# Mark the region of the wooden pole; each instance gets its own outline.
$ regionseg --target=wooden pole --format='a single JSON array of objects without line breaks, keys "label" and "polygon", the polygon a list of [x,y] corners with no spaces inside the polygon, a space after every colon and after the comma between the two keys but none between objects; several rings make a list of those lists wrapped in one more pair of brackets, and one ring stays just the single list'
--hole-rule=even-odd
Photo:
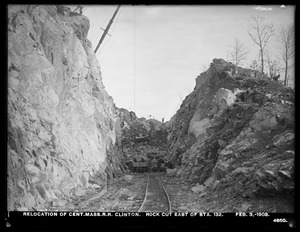
[{"label": "wooden pole", "polygon": [[94,52],[96,54],[97,51],[104,39],[109,30],[110,27],[113,22],[114,19],[121,5],[118,5],[117,8],[114,13],[105,30],[104,31],[104,32],[101,37],[97,46]]}]

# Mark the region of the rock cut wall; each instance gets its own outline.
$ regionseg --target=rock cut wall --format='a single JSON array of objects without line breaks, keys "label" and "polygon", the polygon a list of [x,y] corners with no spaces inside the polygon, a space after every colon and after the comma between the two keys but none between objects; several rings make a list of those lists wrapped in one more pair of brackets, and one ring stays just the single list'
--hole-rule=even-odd
[{"label": "rock cut wall", "polygon": [[42,210],[51,205],[62,205],[66,203],[66,199],[72,195],[82,195],[87,188],[103,187],[107,178],[108,162],[109,168],[118,171],[122,165],[121,156],[116,148],[118,123],[113,100],[107,93],[104,88],[99,64],[87,38],[89,27],[89,19],[83,15],[70,14],[70,9],[58,6],[9,5],[8,10],[8,122],[7,168],[8,180],[7,194],[8,200],[8,210]]},{"label": "rock cut wall", "polygon": [[221,59],[214,59],[209,69],[197,77],[194,91],[186,97],[173,119],[170,133],[168,137],[168,156],[178,167],[170,173],[187,179],[200,185],[201,192],[207,187],[221,190],[230,186],[232,194],[249,195],[274,195],[294,191],[294,133],[295,120],[294,91],[272,80],[262,76],[259,72],[238,67]]}]

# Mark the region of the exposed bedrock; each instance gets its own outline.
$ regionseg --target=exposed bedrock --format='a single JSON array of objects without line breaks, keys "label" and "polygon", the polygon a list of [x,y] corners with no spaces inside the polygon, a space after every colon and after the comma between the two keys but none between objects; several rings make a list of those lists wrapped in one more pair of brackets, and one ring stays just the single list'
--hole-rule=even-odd
[{"label": "exposed bedrock", "polygon": [[208,70],[197,77],[195,89],[184,100],[180,108],[167,124],[172,132],[168,136],[168,157],[177,165],[176,169],[168,172],[174,175],[180,176],[196,183],[200,186],[202,192],[207,188],[218,188],[230,187],[238,193],[246,195],[273,195],[277,193],[291,192],[294,188],[294,96],[293,90],[265,77],[258,72],[238,67],[221,59],[214,59]]},{"label": "exposed bedrock", "polygon": [[86,188],[102,188],[111,174],[120,172],[123,166],[122,157],[116,145],[120,138],[120,123],[114,107],[113,99],[108,95],[104,88],[99,64],[86,37],[89,29],[89,21],[87,17],[78,14],[68,15],[68,8],[62,8],[58,13],[57,6],[11,5],[8,9],[8,155],[8,186],[7,190],[8,202],[8,210],[44,210],[49,204],[56,205],[64,205],[67,198],[73,195],[84,195]]}]

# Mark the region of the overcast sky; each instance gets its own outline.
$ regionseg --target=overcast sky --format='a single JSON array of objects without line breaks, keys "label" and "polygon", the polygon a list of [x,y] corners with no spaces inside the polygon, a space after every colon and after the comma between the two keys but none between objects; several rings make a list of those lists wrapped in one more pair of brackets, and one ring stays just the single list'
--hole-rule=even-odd
[{"label": "overcast sky", "polygon": [[[195,85],[195,79],[214,58],[226,58],[231,45],[236,37],[249,48],[248,60],[243,64],[246,65],[258,57],[258,48],[250,38],[247,31],[251,15],[261,15],[269,22],[273,22],[276,29],[281,25],[293,22],[295,9],[291,6],[282,7],[278,6],[252,6],[248,5],[242,6],[181,6],[138,6],[122,5],[109,31],[112,36],[107,36],[97,52],[97,57],[100,63],[104,85],[108,92],[113,98],[117,106],[134,111],[138,117],[146,117],[150,115],[159,120],[163,118],[167,121],[176,113],[182,101],[193,89]],[[83,14],[90,18],[90,28],[88,37],[95,49],[103,32],[100,27],[105,29],[116,8],[116,5],[83,5]],[[279,44],[274,37],[270,44],[269,49],[273,56],[279,56],[278,51]]]}]

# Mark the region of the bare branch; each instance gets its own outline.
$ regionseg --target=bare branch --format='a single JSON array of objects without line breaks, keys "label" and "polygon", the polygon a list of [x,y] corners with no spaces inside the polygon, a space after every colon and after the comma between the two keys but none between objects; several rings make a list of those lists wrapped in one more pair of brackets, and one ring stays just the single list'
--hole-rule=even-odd
[{"label": "bare branch", "polygon": [[239,65],[241,61],[248,59],[246,57],[246,56],[249,52],[246,48],[244,44],[240,42],[236,37],[233,44],[233,45],[230,46],[231,48],[230,54],[229,54],[231,57],[231,62],[236,65]]},{"label": "bare branch", "polygon": [[280,42],[281,46],[281,60],[284,62],[285,66],[285,71],[284,84],[287,85],[288,77],[288,71],[291,66],[289,63],[289,62],[293,57],[294,59],[294,41],[295,43],[294,34],[294,26],[293,24],[289,24],[284,26],[280,29],[278,40]]},{"label": "bare branch", "polygon": [[248,33],[249,35],[254,42],[258,45],[260,45],[258,41],[255,39],[254,35],[252,35],[249,31]]},{"label": "bare branch", "polygon": [[282,68],[279,61],[275,59],[272,59],[270,54],[267,50],[266,52],[266,56],[267,64],[269,71],[269,75],[271,78],[275,78],[273,77],[278,76],[279,73]]},{"label": "bare branch", "polygon": [[270,24],[264,22],[264,18],[260,16],[251,16],[252,22],[253,23],[249,22],[250,27],[251,30],[248,29],[248,33],[253,42],[259,46],[260,55],[261,63],[261,72],[264,73],[264,51],[270,39],[274,34],[274,28],[272,23],[268,23]]}]

